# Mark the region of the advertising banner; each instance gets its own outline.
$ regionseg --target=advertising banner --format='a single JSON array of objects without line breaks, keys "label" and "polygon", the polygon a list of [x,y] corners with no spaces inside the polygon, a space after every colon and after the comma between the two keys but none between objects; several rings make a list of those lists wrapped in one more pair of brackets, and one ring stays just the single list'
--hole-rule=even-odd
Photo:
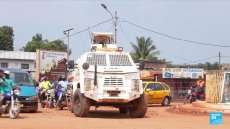
[{"label": "advertising banner", "polygon": [[200,75],[203,79],[203,69],[191,68],[163,68],[163,78],[185,78],[198,79]]},{"label": "advertising banner", "polygon": [[39,80],[43,77],[45,76],[51,81],[57,80],[60,75],[66,75],[66,70],[67,64],[66,66],[67,60],[67,52],[59,51],[40,50],[39,50]]}]

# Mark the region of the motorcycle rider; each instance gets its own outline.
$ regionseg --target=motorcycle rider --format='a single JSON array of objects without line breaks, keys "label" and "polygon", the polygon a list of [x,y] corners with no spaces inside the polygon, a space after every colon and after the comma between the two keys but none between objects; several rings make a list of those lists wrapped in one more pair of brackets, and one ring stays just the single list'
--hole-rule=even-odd
[{"label": "motorcycle rider", "polygon": [[58,97],[57,92],[59,84],[59,83],[62,79],[60,75],[59,77],[53,84],[52,88],[55,89],[55,100],[57,103]]},{"label": "motorcycle rider", "polygon": [[2,110],[2,105],[4,98],[5,93],[9,91],[10,91],[10,90],[6,83],[4,77],[3,79],[4,75],[4,71],[0,69],[0,110]]},{"label": "motorcycle rider", "polygon": [[59,84],[61,86],[61,90],[64,91],[67,89],[68,81],[67,81],[65,76],[63,74],[60,79]]},{"label": "motorcycle rider", "polygon": [[[58,85],[58,89],[62,91],[62,93],[61,91],[58,97],[57,95],[58,98],[57,97],[57,101],[56,105],[58,106],[61,99],[63,95],[63,92],[66,92],[68,83],[68,81],[67,81],[65,76],[63,74],[60,78],[59,84]],[[57,94],[58,96],[58,93],[56,93]]]},{"label": "motorcycle rider", "polygon": [[13,87],[15,86],[15,84],[13,80],[13,79],[10,78],[10,72],[8,71],[6,71],[4,72],[5,76],[5,81],[8,86]]},{"label": "motorcycle rider", "polygon": [[41,84],[40,91],[41,89],[40,100],[44,100],[45,98],[45,92],[44,93],[43,88],[45,91],[50,88],[52,85],[51,84],[47,79],[47,77],[44,77],[42,83]]}]

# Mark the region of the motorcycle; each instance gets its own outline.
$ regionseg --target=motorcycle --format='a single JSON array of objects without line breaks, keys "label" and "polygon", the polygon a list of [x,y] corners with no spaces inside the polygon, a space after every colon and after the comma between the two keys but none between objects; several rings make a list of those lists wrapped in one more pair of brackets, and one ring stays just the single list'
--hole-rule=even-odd
[{"label": "motorcycle", "polygon": [[43,109],[46,105],[48,108],[53,108],[54,106],[55,97],[55,93],[54,89],[51,88],[47,89],[43,89],[41,94],[45,95],[43,96],[44,98],[43,99],[41,98],[40,102],[41,100],[41,106]]},{"label": "motorcycle", "polygon": [[61,110],[65,107],[68,107],[69,109],[70,103],[70,97],[72,90],[68,88],[64,90],[62,90],[63,87],[62,86],[58,86],[58,88],[56,92],[57,98],[58,98],[56,104],[56,108],[60,110]]},{"label": "motorcycle", "polygon": [[9,113],[10,118],[13,119],[17,118],[19,116],[20,110],[20,102],[18,100],[18,96],[20,93],[20,88],[18,87],[10,87],[10,92],[5,93],[4,95],[4,99],[2,105],[2,107],[0,107],[0,117],[3,114],[7,114]]},{"label": "motorcycle", "polygon": [[188,91],[188,93],[184,100],[184,104],[189,104],[187,103],[191,104],[191,103],[196,101],[197,99],[200,100],[204,101],[205,99],[205,93],[203,89],[204,88],[199,88],[197,93],[196,91],[196,87],[195,86],[191,87]]},{"label": "motorcycle", "polygon": [[191,103],[196,101],[196,95],[197,97],[196,91],[194,86],[192,87],[188,90],[187,95],[184,100],[184,104],[189,104],[187,103],[191,104]]}]

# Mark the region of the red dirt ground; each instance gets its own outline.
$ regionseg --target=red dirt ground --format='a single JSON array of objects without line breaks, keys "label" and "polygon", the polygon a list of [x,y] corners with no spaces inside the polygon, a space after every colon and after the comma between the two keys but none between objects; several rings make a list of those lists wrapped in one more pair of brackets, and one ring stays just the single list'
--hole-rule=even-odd
[{"label": "red dirt ground", "polygon": [[126,114],[119,114],[118,110],[114,108],[106,107],[100,107],[96,110],[92,106],[89,117],[83,118],[76,117],[66,109],[62,110],[63,111],[58,110],[45,108],[46,109],[39,108],[39,111],[36,113],[21,113],[18,119],[10,119],[8,116],[4,115],[0,118],[0,129],[210,129],[208,128],[229,129],[230,127],[230,116],[223,116],[223,124],[216,126],[211,126],[209,123],[209,114],[188,114],[183,112],[170,110],[169,111],[170,107],[163,107],[156,105],[152,105],[148,107],[148,110],[145,118],[131,118]]}]

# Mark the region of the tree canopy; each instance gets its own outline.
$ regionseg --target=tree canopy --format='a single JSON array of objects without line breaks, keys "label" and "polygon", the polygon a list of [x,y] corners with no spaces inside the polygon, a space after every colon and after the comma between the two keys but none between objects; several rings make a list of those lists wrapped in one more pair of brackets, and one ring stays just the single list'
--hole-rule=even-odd
[{"label": "tree canopy", "polygon": [[13,51],[14,49],[13,44],[14,36],[13,32],[13,28],[9,26],[3,26],[1,27],[0,28],[0,50],[6,50]]},{"label": "tree canopy", "polygon": [[[31,38],[33,39],[27,43],[26,46],[25,45],[22,49],[25,51],[30,52],[36,52],[36,49],[52,50],[67,50],[67,45],[61,40],[55,40],[50,42],[46,39],[44,40],[41,34],[37,34]],[[71,50],[69,50],[69,55],[71,54]]]},{"label": "tree canopy", "polygon": [[132,43],[131,41],[131,45],[133,49],[134,50],[130,53],[132,57],[135,62],[141,60],[158,60],[157,56],[161,53],[158,51],[156,51],[156,47],[153,43],[153,42],[149,36],[147,39],[143,36],[141,37],[137,37],[136,39],[136,43]]}]

